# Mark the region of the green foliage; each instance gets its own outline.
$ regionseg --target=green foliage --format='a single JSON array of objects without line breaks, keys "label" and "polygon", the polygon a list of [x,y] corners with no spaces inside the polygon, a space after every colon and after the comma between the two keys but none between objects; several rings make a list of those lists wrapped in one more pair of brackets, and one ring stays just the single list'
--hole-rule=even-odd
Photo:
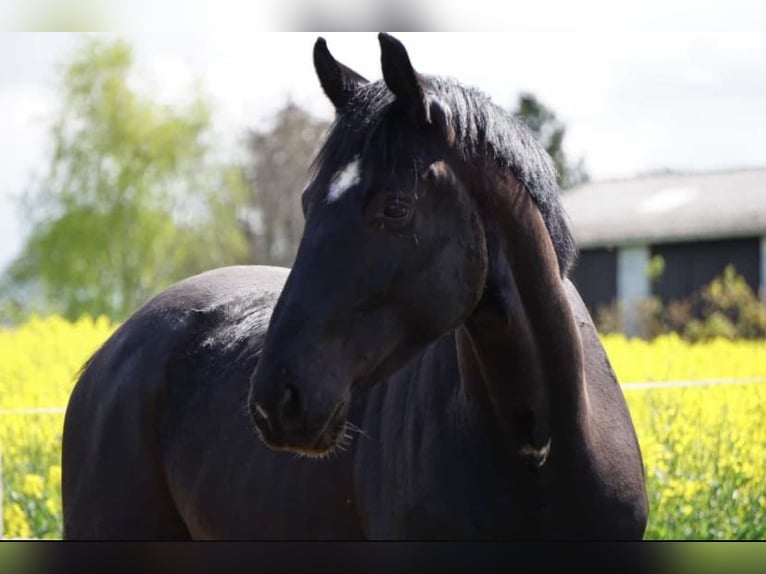
[{"label": "green foliage", "polygon": [[690,340],[708,340],[716,337],[753,339],[766,337],[766,307],[761,303],[744,278],[736,273],[735,267],[729,265],[721,276],[715,279],[702,290],[697,303],[702,309],[702,319],[694,318],[683,326],[683,334]]},{"label": "green foliage", "polygon": [[[664,305],[658,296],[649,297],[637,303],[638,332],[650,339],[665,333],[675,333],[692,342],[713,340],[717,338],[736,339],[753,339],[766,338],[766,306],[759,299],[742,276],[738,274],[733,266],[729,264],[720,276],[715,278],[698,292],[683,300],[671,301]],[[597,323],[601,333],[622,331],[624,310],[618,303],[597,310]],[[647,272],[654,281],[664,270],[664,261],[652,259]]]},{"label": "green foliage", "polygon": [[83,313],[102,314],[121,320],[155,293],[178,279],[214,266],[244,261],[247,244],[236,222],[236,209],[246,190],[241,169],[219,164],[211,157],[211,110],[200,93],[188,105],[172,107],[158,102],[133,87],[136,72],[130,47],[122,41],[87,40],[63,71],[60,109],[52,126],[53,152],[48,175],[25,195],[22,208],[31,230],[21,257],[9,269],[7,284],[18,308],[60,312],[73,319]]},{"label": "green foliage", "polygon": [[532,94],[524,93],[520,95],[517,107],[512,113],[525,123],[550,155],[555,165],[559,185],[563,190],[588,181],[589,177],[585,169],[583,160],[581,159],[575,163],[570,162],[563,149],[563,144],[566,132],[566,127],[557,117],[553,110],[542,103]]},{"label": "green foliage", "polygon": [[654,255],[648,262],[646,271],[647,275],[652,282],[656,281],[664,273],[665,267],[665,262],[663,257],[659,255]]}]

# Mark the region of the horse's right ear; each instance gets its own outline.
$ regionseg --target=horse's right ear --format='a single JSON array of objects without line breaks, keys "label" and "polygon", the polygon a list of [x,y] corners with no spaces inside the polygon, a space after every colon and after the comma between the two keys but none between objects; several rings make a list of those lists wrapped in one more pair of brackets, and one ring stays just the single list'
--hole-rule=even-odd
[{"label": "horse's right ear", "polygon": [[348,102],[352,94],[357,87],[368,82],[364,77],[334,59],[328,48],[324,38],[320,37],[315,42],[313,53],[314,66],[322,88],[335,107],[336,111],[342,110]]},{"label": "horse's right ear", "polygon": [[449,107],[432,94],[427,94],[421,78],[412,65],[405,47],[399,40],[386,33],[379,33],[378,37],[381,48],[381,61],[384,81],[396,98],[406,106],[413,121],[420,125],[430,125],[436,128],[443,136],[450,146],[455,142],[455,132],[452,122],[452,116]]},{"label": "horse's right ear", "polygon": [[392,36],[381,32],[378,36],[381,49],[381,61],[384,81],[396,98],[408,108],[413,120],[419,122],[428,123],[429,112],[423,87],[418,74],[412,65],[405,47],[399,40]]}]

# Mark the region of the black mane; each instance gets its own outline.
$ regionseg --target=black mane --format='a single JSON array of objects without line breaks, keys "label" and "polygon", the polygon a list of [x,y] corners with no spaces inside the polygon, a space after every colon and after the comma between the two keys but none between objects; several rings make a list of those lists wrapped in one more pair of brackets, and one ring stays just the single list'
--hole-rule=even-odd
[{"label": "black mane", "polygon": [[[450,109],[456,136],[455,145],[464,162],[473,163],[492,159],[500,168],[509,170],[524,186],[533,198],[542,215],[556,252],[562,276],[567,276],[576,255],[575,244],[561,204],[554,165],[547,153],[524,124],[507,111],[493,103],[485,94],[474,88],[467,87],[450,78],[422,76],[426,84],[426,92],[435,96]],[[395,98],[383,81],[376,81],[359,87],[346,107],[333,124],[314,164],[318,176],[332,177],[330,172],[322,174],[323,165],[329,170],[345,164],[358,154],[368,162],[388,165],[388,155],[399,148],[401,132],[393,122],[399,118],[388,112]]]}]

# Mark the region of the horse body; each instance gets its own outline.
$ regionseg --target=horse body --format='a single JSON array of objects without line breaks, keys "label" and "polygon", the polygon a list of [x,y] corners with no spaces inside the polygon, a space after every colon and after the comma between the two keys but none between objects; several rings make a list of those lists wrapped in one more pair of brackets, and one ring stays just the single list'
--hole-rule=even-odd
[{"label": "horse body", "polygon": [[[521,452],[509,450],[488,410],[487,397],[472,396],[460,372],[460,338],[465,336],[461,329],[440,339],[382,386],[373,390],[360,420],[361,428],[379,429],[367,439],[360,438],[355,453],[355,486],[366,535],[378,539],[551,539],[633,539],[642,537],[646,511],[640,458],[631,460],[628,447],[636,443],[632,428],[618,422],[627,411],[620,413],[621,396],[604,351],[595,345],[589,355],[586,369],[591,405],[598,405],[600,414],[588,424],[608,428],[609,437],[582,431],[575,436],[552,441],[546,461],[539,467]],[[588,314],[578,314],[582,336],[596,340],[597,334]],[[584,311],[584,305],[571,283],[568,290],[571,303]],[[577,466],[571,464],[573,451],[582,455],[585,442],[597,456],[581,455]],[[603,449],[612,445],[611,459],[606,462]]]},{"label": "horse body", "polygon": [[62,488],[66,538],[289,538],[293,539],[508,538],[641,538],[646,524],[647,502],[641,456],[628,409],[587,310],[566,276],[575,247],[563,217],[550,159],[523,128],[480,95],[451,82],[416,74],[401,43],[381,34],[384,81],[372,84],[333,59],[321,38],[315,46],[315,68],[339,115],[318,158],[318,170],[302,196],[306,225],[293,270],[252,266],[220,269],[185,280],[157,296],[119,328],[87,364],[69,401],[63,435]]},{"label": "horse body", "polygon": [[[71,399],[65,426],[65,535],[69,538],[361,539],[537,537],[543,535],[613,537],[637,537],[632,498],[613,500],[614,520],[607,519],[593,507],[610,501],[593,501],[577,491],[575,475],[557,470],[557,444],[540,470],[506,452],[487,413],[485,400],[467,393],[461,377],[458,353],[460,330],[441,337],[385,382],[359,397],[352,405],[348,418],[363,430],[346,451],[319,461],[273,451],[256,439],[246,406],[249,378],[256,365],[272,309],[288,270],[253,266],[223,269],[191,278],[158,297],[126,323],[89,363]],[[600,393],[616,395],[616,384],[602,349],[593,345],[593,358],[587,362],[593,402],[609,402]],[[584,338],[597,335],[573,285],[567,289]],[[604,420],[613,440],[631,441],[631,430]],[[622,531],[614,529],[621,519],[628,522]],[[555,484],[544,475],[562,478]]]}]

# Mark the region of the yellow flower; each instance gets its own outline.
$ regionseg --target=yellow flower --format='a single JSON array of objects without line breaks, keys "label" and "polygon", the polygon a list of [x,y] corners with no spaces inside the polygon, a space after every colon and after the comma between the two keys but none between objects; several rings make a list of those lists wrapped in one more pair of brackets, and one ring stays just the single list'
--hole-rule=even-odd
[{"label": "yellow flower", "polygon": [[47,499],[45,503],[45,507],[51,515],[56,516],[60,514],[62,510],[61,505],[61,501],[59,496],[52,496]]},{"label": "yellow flower", "polygon": [[61,483],[61,465],[53,465],[49,467],[47,480],[49,487],[54,488],[59,488]]},{"label": "yellow flower", "polygon": [[24,512],[20,505],[14,502],[5,507],[4,514],[5,536],[8,538],[27,538],[31,537],[31,530]]},{"label": "yellow flower", "polygon": [[40,475],[34,474],[26,474],[22,485],[21,492],[26,496],[37,499],[41,499],[44,494],[44,484],[43,479]]},{"label": "yellow flower", "polygon": [[[721,539],[766,538],[766,390],[766,384],[746,384],[640,389],[623,388],[642,452],[650,501],[649,538],[708,538],[714,535]],[[87,318],[72,322],[56,316],[37,317],[12,328],[0,328],[0,409],[66,406],[80,367],[117,327],[105,318]],[[5,531],[8,537],[61,537],[61,439],[64,416],[59,412],[0,416],[0,445],[6,490]],[[718,340],[692,345],[675,335],[662,336],[650,342],[618,335],[602,336],[607,355],[621,382],[766,377],[766,341],[742,341]],[[42,512],[45,519],[25,513]]]}]

